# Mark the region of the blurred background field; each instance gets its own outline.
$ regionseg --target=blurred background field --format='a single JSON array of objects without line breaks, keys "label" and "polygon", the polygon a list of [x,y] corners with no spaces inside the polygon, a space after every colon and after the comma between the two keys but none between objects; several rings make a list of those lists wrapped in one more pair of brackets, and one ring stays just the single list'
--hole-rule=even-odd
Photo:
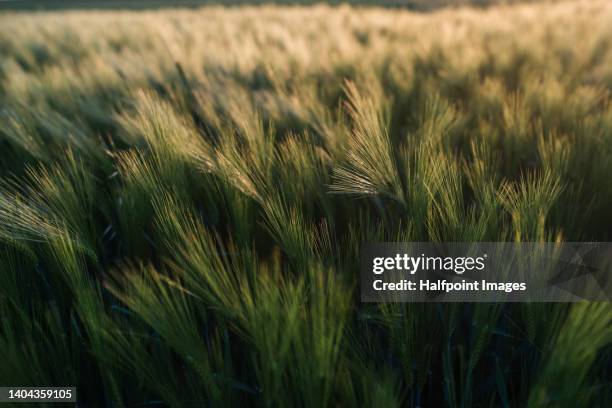
[{"label": "blurred background field", "polygon": [[323,4],[336,5],[347,4],[355,6],[367,6],[396,7],[419,11],[434,10],[442,7],[455,6],[475,6],[480,7],[501,4],[512,4],[543,1],[541,0],[351,0],[345,1],[335,0],[227,0],[95,0],[4,0],[0,2],[0,9],[29,10],[62,9],[134,9],[186,7],[195,8],[210,5],[237,6],[242,5],[261,5],[268,4],[291,5],[306,5]]},{"label": "blurred background field", "polygon": [[81,406],[376,406],[611,407],[612,308],[609,303],[543,304],[363,304],[359,298],[359,252],[364,241],[612,241],[612,203],[612,2],[595,0],[452,8],[423,13],[402,9],[322,5],[286,7],[280,5],[140,10],[84,10],[0,13],[0,362],[0,385],[77,385]]}]

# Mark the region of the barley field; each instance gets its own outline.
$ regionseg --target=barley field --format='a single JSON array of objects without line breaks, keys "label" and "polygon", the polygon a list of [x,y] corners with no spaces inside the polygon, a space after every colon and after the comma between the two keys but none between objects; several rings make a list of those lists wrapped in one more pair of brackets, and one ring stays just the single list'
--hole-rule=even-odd
[{"label": "barley field", "polygon": [[612,241],[612,2],[594,0],[498,6],[485,9],[453,8],[423,14],[397,9],[318,6],[205,7],[197,10],[2,12],[0,21],[0,386],[77,386],[79,407],[203,406],[370,407],[612,407],[612,307],[609,303],[439,304],[360,303],[359,258],[362,243],[384,241]]}]

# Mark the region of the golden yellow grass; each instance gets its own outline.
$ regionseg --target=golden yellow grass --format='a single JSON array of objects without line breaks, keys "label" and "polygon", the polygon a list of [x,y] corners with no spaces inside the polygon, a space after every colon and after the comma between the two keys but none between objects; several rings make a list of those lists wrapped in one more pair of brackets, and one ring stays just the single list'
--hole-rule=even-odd
[{"label": "golden yellow grass", "polygon": [[[211,87],[220,87],[227,73],[246,74],[258,69],[268,74],[271,80],[282,84],[288,81],[299,84],[299,78],[347,66],[362,75],[386,65],[399,77],[411,78],[414,59],[425,56],[436,48],[441,48],[451,70],[440,75],[467,75],[486,59],[493,58],[498,65],[510,64],[517,51],[525,53],[536,63],[543,64],[539,74],[552,78],[573,69],[577,71],[593,63],[612,34],[612,3],[605,1],[571,1],[560,3],[497,7],[486,10],[461,9],[440,11],[429,14],[417,14],[401,10],[320,6],[312,7],[278,7],[204,8],[197,10],[59,12],[22,14],[7,13],[0,16],[0,35],[4,57],[2,62],[8,97],[23,98],[33,97],[41,87],[60,92],[65,88],[128,80],[135,84],[142,83],[148,76],[157,77],[173,69],[173,62],[178,60],[189,76]],[[29,61],[37,47],[43,47],[51,62],[42,67],[42,74],[25,72],[15,61],[15,55]],[[612,81],[612,55],[608,52],[596,70],[588,71],[589,79],[596,83]],[[292,107],[292,101],[268,101],[262,95],[262,104],[277,102],[279,110],[286,104]]]}]

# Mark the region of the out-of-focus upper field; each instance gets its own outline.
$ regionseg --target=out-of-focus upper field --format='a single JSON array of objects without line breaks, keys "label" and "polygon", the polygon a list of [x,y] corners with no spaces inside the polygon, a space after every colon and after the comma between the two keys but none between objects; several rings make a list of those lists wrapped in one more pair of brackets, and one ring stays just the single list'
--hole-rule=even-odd
[{"label": "out-of-focus upper field", "polygon": [[442,10],[421,14],[398,9],[337,7],[207,7],[195,10],[4,12],[0,18],[0,385],[77,385],[82,406],[145,406],[162,402],[170,406],[610,406],[611,310],[608,303],[554,304],[363,304],[358,299],[359,251],[365,241],[612,241],[612,2],[595,0]]},{"label": "out-of-focus upper field", "polygon": [[347,4],[358,6],[398,7],[414,10],[434,10],[442,7],[470,5],[480,7],[501,4],[531,3],[550,0],[344,0],[216,0],[80,0],[2,0],[0,4],[0,9],[25,10],[100,9],[141,9],[187,7],[199,7],[208,5],[229,6],[274,4],[281,5],[299,5],[328,4],[332,5]]},{"label": "out-of-focus upper field", "polygon": [[407,85],[429,63],[432,69],[426,72],[427,80],[440,78],[439,88],[456,83],[458,90],[484,92],[499,86],[512,92],[520,88],[529,94],[543,87],[559,94],[565,90],[587,92],[610,86],[611,77],[609,44],[611,7],[605,0],[505,7],[481,11],[466,9],[443,11],[423,15],[398,10],[316,6],[306,8],[252,7],[230,8],[214,7],[197,10],[58,12],[29,14],[7,13],[0,15],[0,49],[2,56],[3,89],[8,99],[32,96],[32,92],[82,88],[83,93],[96,81],[104,89],[123,92],[146,85],[148,79],[163,80],[176,74],[174,63],[178,62],[198,87],[214,86],[219,79],[238,85],[259,78],[271,86],[255,90],[254,96],[275,94],[275,84],[296,86],[298,91],[313,88],[317,79],[328,79],[340,86],[342,77],[382,74]]}]

